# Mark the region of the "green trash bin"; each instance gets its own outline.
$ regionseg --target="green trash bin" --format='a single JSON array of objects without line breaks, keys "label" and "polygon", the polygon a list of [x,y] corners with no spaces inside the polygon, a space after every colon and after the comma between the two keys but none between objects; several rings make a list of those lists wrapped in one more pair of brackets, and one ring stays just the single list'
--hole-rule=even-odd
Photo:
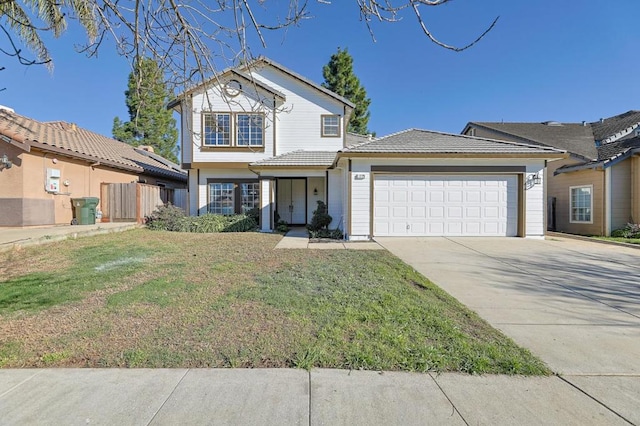
[{"label": "green trash bin", "polygon": [[99,202],[99,198],[93,197],[84,197],[80,198],[76,198],[72,199],[72,203],[75,211],[74,217],[78,225],[90,225],[95,224],[96,216],[96,208]]}]

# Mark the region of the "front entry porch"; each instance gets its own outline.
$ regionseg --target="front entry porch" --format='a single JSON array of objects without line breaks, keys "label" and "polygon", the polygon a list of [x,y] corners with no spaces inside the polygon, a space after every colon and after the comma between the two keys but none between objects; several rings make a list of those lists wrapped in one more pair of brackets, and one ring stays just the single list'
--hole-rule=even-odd
[{"label": "front entry porch", "polygon": [[272,181],[275,187],[275,204],[273,205],[274,217],[275,222],[283,221],[292,226],[304,226],[311,221],[313,213],[317,206],[317,201],[327,202],[325,197],[326,179],[323,177],[287,177],[285,178],[276,178]]}]

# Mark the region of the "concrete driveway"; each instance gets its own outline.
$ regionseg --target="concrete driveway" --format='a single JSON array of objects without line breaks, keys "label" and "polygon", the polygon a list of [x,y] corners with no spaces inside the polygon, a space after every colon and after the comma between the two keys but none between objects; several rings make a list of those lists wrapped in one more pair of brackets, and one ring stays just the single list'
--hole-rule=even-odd
[{"label": "concrete driveway", "polygon": [[630,248],[562,238],[539,240],[512,238],[395,238],[387,237],[376,241],[476,312],[496,328],[544,360],[551,369],[577,388],[623,413],[634,422],[640,422],[640,298],[640,250]]}]

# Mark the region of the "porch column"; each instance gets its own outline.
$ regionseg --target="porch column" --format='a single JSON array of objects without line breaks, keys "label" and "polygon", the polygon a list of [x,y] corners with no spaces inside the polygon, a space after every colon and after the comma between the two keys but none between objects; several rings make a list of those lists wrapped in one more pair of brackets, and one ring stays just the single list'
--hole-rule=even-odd
[{"label": "porch column", "polygon": [[275,186],[273,180],[267,179],[260,179],[260,228],[261,232],[272,232],[273,228],[273,203]]}]

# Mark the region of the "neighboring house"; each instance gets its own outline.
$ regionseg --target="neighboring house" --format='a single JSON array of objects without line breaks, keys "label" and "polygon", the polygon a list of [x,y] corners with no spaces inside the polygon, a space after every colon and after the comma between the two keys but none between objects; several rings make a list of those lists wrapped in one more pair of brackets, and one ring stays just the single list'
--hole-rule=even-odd
[{"label": "neighboring house", "polygon": [[295,226],[308,224],[319,200],[326,202],[333,221],[330,227],[342,229],[349,240],[366,240],[377,236],[432,235],[542,236],[544,232],[544,193],[540,181],[546,161],[566,158],[566,152],[553,148],[419,130],[411,130],[376,139],[348,134],[346,128],[354,104],[271,60],[262,57],[246,65],[224,71],[215,78],[180,95],[169,105],[181,114],[182,142],[182,164],[189,174],[189,210],[192,215],[211,213],[233,214],[259,208],[260,226],[264,232],[275,230],[277,218]]},{"label": "neighboring house", "polygon": [[585,235],[610,235],[611,231],[623,227],[630,222],[637,224],[640,220],[640,140],[638,136],[640,129],[640,111],[630,111],[619,115],[591,123],[561,123],[552,121],[536,123],[469,122],[462,133],[466,135],[472,135],[548,146],[566,150],[570,155],[567,159],[550,163],[547,169],[547,229]]},{"label": "neighboring house", "polygon": [[0,226],[21,226],[67,224],[71,223],[73,216],[72,198],[91,197],[101,198],[101,185],[105,183],[121,183],[142,182],[166,188],[186,188],[186,173],[175,164],[147,150],[133,147],[129,145],[100,135],[65,122],[41,122],[18,114],[6,107],[0,107]]}]

